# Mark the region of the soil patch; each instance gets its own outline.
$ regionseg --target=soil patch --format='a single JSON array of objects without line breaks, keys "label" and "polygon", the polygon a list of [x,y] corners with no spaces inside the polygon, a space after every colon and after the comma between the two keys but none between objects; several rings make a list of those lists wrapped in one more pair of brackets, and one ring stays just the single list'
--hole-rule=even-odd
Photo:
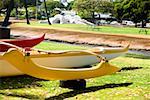
[{"label": "soil patch", "polygon": [[79,31],[69,30],[55,29],[41,28],[19,27],[13,27],[12,25],[11,29],[12,28],[11,34],[14,35],[30,36],[34,36],[46,33],[46,37],[45,38],[50,40],[57,41],[68,42],[72,43],[87,44],[99,45],[114,46],[125,46],[129,44],[129,43],[131,44],[130,49],[143,50],[145,50],[150,51],[150,38],[149,36],[145,37],[147,36],[131,35],[125,35],[111,34],[99,33],[87,32]]}]

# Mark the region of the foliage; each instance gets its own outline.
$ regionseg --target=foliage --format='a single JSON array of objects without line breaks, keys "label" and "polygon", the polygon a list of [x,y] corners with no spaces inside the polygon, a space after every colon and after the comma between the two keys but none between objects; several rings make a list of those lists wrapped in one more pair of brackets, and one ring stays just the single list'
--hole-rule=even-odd
[{"label": "foliage", "polygon": [[80,16],[85,18],[94,17],[94,12],[99,12],[97,13],[101,12],[103,13],[104,12],[110,12],[111,11],[113,6],[111,2],[109,2],[101,0],[75,0],[73,7],[73,9],[77,11]]},{"label": "foliage", "polygon": [[114,13],[115,17],[119,20],[117,21],[122,21],[123,17],[123,8],[121,4],[122,1],[123,3],[123,0],[120,0],[120,2],[116,2],[114,8]]},{"label": "foliage", "polygon": [[104,0],[104,1],[101,2],[101,6],[102,4],[100,11],[100,12],[105,13],[113,13],[113,10],[114,6],[112,2],[109,2]]},{"label": "foliage", "polygon": [[[64,7],[63,4],[62,4],[58,1],[51,0],[47,0],[46,2],[47,8],[49,11],[55,8],[63,8]],[[42,7],[44,8],[44,3],[42,3]]]},{"label": "foliage", "polygon": [[[25,11],[23,7],[24,7],[24,3],[26,3],[24,1],[26,0],[14,0],[14,5],[15,3],[14,8],[16,9],[13,9],[12,13],[11,11],[11,16],[16,17],[14,16],[19,15],[18,17],[22,19],[23,18],[25,18]],[[35,6],[36,4],[36,0],[27,0],[27,4],[29,7],[29,13],[31,14],[29,14],[31,18],[34,17],[35,17],[35,10],[36,8],[32,6]],[[6,9],[9,4],[10,0],[5,0],[5,2],[2,0],[0,2],[0,10],[5,9]],[[38,0],[38,4],[41,4],[40,0],[39,2]],[[20,10],[21,11],[18,10],[19,8]],[[16,12],[17,11],[19,12]]]},{"label": "foliage", "polygon": [[[9,4],[10,0],[0,0],[0,10],[3,9],[7,8],[8,4]],[[24,0],[14,0],[15,7],[17,4],[17,6],[22,7],[23,7],[24,3]],[[27,0],[27,5],[34,6],[35,6],[36,2],[36,0]]]},{"label": "foliage", "polygon": [[[53,15],[55,14],[52,14],[54,11],[54,8],[64,8],[64,6],[58,1],[51,0],[47,0],[46,2],[48,13],[49,14],[51,14],[50,16]],[[43,11],[45,11],[44,1],[41,5],[42,12]]]},{"label": "foliage", "polygon": [[73,8],[74,1],[72,1],[68,3],[67,10],[72,10]]},{"label": "foliage", "polygon": [[136,23],[140,22],[147,19],[150,13],[150,4],[149,0],[120,0],[120,1],[115,3],[114,9],[116,18],[118,18],[119,20],[126,19],[124,18],[131,20]]},{"label": "foliage", "polygon": [[5,0],[0,0],[0,10],[4,8],[7,8],[8,4],[9,4],[10,0],[7,0],[3,1]]},{"label": "foliage", "polygon": [[[58,12],[55,11],[55,8],[65,9],[70,10],[72,9],[72,4],[73,6],[74,1],[73,1],[67,4],[69,5],[65,7],[61,2],[53,0],[47,0],[46,2],[48,13],[48,15],[53,16],[57,14]],[[43,13],[45,11],[44,2],[41,4],[41,9]],[[42,14],[42,15],[46,16],[43,14]]]},{"label": "foliage", "polygon": [[46,15],[48,22],[49,25],[51,25],[51,24],[48,13],[46,2],[46,0],[44,0],[44,4]]},{"label": "foliage", "polygon": [[[2,24],[3,27],[7,27],[9,25],[8,21],[9,23],[9,19],[12,9],[13,11],[14,5],[14,0],[10,0],[7,5],[6,7],[7,9],[5,18]],[[3,2],[4,2],[4,1],[3,0]]]},{"label": "foliage", "polygon": [[[34,7],[28,7],[28,12],[29,10],[28,14],[29,12],[29,18],[35,18],[36,16],[35,12],[36,14],[36,8]],[[19,7],[18,11],[18,15],[19,19],[25,19],[25,10],[21,8],[21,10]],[[16,9],[13,9],[12,13],[11,11],[11,16],[14,17],[16,17]],[[38,13],[38,15],[39,15],[39,14]]]}]

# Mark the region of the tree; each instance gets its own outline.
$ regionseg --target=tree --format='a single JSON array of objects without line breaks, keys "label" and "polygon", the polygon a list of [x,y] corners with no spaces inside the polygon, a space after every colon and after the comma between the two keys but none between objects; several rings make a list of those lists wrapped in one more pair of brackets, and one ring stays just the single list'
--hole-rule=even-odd
[{"label": "tree", "polygon": [[118,18],[120,20],[124,19],[128,19],[134,22],[135,23],[142,22],[142,27],[143,27],[146,25],[144,24],[148,17],[150,13],[150,4],[149,0],[121,0],[120,2],[116,2],[115,5],[114,9],[116,18]]},{"label": "tree", "polygon": [[9,6],[7,6],[7,9],[6,16],[2,25],[3,26],[5,27],[8,26],[8,25],[10,14],[14,7],[14,0],[11,0],[9,4]]},{"label": "tree", "polygon": [[[55,11],[54,9],[57,8],[61,8],[59,9],[64,8],[65,8],[63,4],[62,4],[58,1],[51,0],[47,0],[46,3],[47,7],[47,11],[49,11],[50,16],[54,16],[55,14],[54,10]],[[41,6],[41,9],[45,9],[45,6],[44,1]]]},{"label": "tree", "polygon": [[44,0],[44,3],[46,14],[49,26],[50,25],[51,25],[49,18],[47,11],[46,1]]},{"label": "tree", "polygon": [[6,11],[6,15],[4,20],[2,24],[2,27],[0,27],[0,38],[10,38],[10,28],[6,27],[9,25],[9,19],[11,12],[16,5],[14,4],[18,4],[22,5],[23,3],[20,3],[23,1],[24,2],[26,10],[26,12],[27,24],[31,24],[29,22],[28,16],[27,3],[30,3],[30,5],[36,5],[32,2],[35,2],[35,0],[1,0],[0,3],[0,13],[1,13],[3,9],[8,9]]},{"label": "tree", "polygon": [[4,9],[8,9],[7,8],[10,3],[9,4],[10,0],[7,0],[3,1],[5,0],[0,0],[0,11]]},{"label": "tree", "polygon": [[86,17],[90,18],[88,17],[94,18],[94,12],[99,12],[97,13],[101,12],[103,13],[104,12],[109,12],[110,9],[112,9],[112,3],[107,1],[101,0],[76,0],[73,5],[73,9],[76,10],[81,17]]},{"label": "tree", "polygon": [[[58,1],[51,0],[47,0],[46,2],[47,6],[47,10],[53,10],[55,8],[64,8],[63,4],[62,4]],[[42,7],[44,8],[44,3],[43,1]]]},{"label": "tree", "polygon": [[30,24],[29,19],[27,6],[27,0],[24,0],[24,2],[26,13],[27,24]]},{"label": "tree", "polygon": [[120,3],[124,1],[122,0],[118,1],[120,2],[115,2],[114,7],[114,16],[119,20],[117,21],[122,22],[123,16],[123,12],[124,10],[122,4]]},{"label": "tree", "polygon": [[8,9],[6,11],[6,15],[4,20],[2,24],[2,27],[0,27],[0,37],[1,39],[6,38],[10,38],[10,28],[6,26],[10,25],[9,24],[9,20],[10,14],[14,7],[14,0],[7,0],[5,3],[4,1],[0,2],[1,4],[2,2],[2,7],[0,7],[1,10],[0,11],[3,9]]},{"label": "tree", "polygon": [[73,8],[74,1],[72,1],[68,3],[67,10],[72,10]]},{"label": "tree", "polygon": [[15,7],[16,13],[16,19],[18,19],[18,5],[20,4],[16,3]]},{"label": "tree", "polygon": [[14,0],[15,5],[14,3],[15,13],[16,19],[18,19],[19,15],[18,7],[19,9],[19,7],[23,7],[24,3],[23,4],[24,0],[22,3],[22,0]]}]

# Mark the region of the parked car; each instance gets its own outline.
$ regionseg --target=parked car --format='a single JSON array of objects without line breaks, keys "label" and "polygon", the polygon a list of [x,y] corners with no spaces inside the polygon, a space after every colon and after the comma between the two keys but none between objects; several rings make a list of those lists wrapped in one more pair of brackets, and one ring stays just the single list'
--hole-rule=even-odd
[{"label": "parked car", "polygon": [[109,24],[112,25],[122,25],[116,21],[113,21]]},{"label": "parked car", "polygon": [[150,29],[150,23],[148,23],[147,22],[146,27],[149,27]]},{"label": "parked car", "polygon": [[134,26],[135,26],[135,23],[131,22],[133,21],[123,20],[122,23],[123,25]]}]

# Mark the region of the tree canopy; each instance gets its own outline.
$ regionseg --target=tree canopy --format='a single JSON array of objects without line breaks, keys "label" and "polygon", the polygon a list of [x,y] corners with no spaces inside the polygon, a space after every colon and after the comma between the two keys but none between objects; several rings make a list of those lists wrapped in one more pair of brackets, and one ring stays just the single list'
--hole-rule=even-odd
[{"label": "tree canopy", "polygon": [[128,19],[136,23],[143,21],[147,21],[146,20],[150,14],[150,1],[148,0],[121,0],[118,2],[116,2],[114,8],[115,14],[114,14],[117,19],[120,20],[124,19]]},{"label": "tree canopy", "polygon": [[[9,7],[9,2],[12,0],[0,0],[0,13],[3,9],[7,9],[8,5]],[[24,6],[24,2],[25,0],[14,0],[14,7],[23,7]],[[26,0],[28,7],[29,6],[35,6],[36,4],[36,0]],[[37,1],[40,2],[39,0]]]},{"label": "tree canopy", "polygon": [[[49,11],[54,9],[55,8],[63,8],[64,7],[63,4],[62,4],[58,1],[51,0],[47,0],[46,2],[47,6],[47,10],[49,10]],[[44,1],[41,6],[42,6],[43,9],[44,7]]]},{"label": "tree canopy", "polygon": [[110,12],[111,11],[113,7],[112,2],[110,2],[102,0],[75,0],[73,7],[74,11],[75,9],[81,17],[92,17],[95,11],[96,12],[103,12],[101,13],[106,12]]}]

